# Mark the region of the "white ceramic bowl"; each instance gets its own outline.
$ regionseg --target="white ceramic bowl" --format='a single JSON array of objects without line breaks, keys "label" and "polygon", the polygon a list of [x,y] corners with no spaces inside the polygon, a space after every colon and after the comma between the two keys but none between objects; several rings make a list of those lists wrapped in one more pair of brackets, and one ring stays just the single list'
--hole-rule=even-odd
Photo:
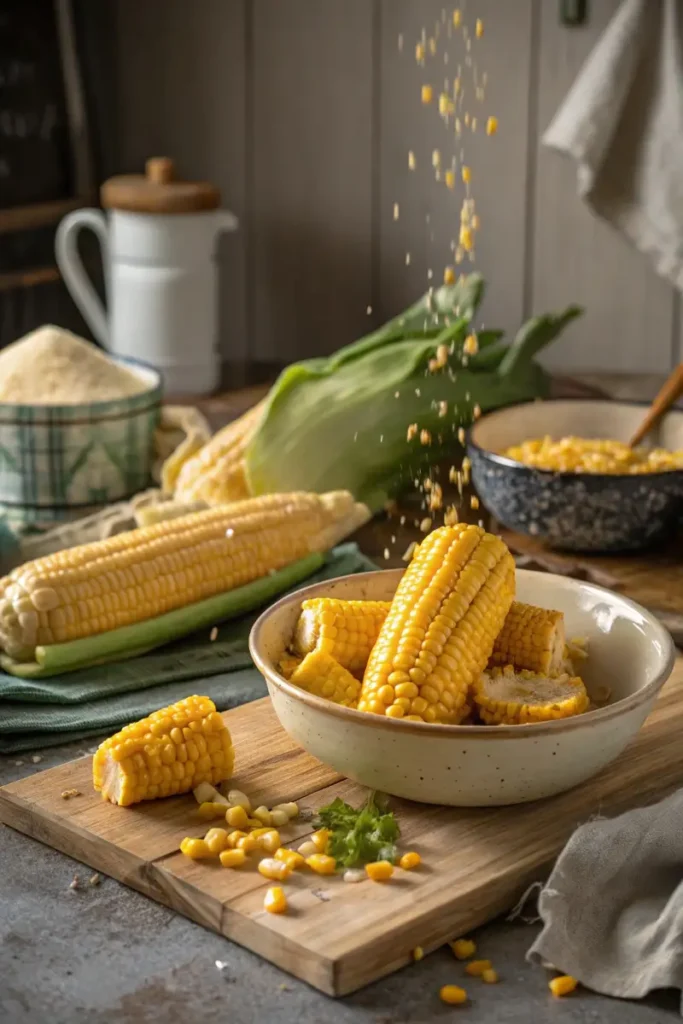
[{"label": "white ceramic bowl", "polygon": [[344,708],[309,694],[286,681],[276,668],[293,631],[303,599],[326,595],[338,598],[390,600],[402,573],[401,569],[349,576],[311,586],[285,598],[264,612],[255,624],[250,635],[250,653],[266,681],[276,714],[285,730],[304,749],[345,776],[371,788],[415,801],[456,806],[490,806],[520,803],[560,793],[594,776],[622,752],[644,721],[674,664],[674,647],[669,634],[655,618],[638,605],[598,586],[554,575],[521,570],[517,571],[517,599],[564,612],[568,636],[587,636],[590,654],[581,671],[589,690],[606,685],[612,689],[612,704],[570,719],[523,726],[449,726],[397,721]]}]

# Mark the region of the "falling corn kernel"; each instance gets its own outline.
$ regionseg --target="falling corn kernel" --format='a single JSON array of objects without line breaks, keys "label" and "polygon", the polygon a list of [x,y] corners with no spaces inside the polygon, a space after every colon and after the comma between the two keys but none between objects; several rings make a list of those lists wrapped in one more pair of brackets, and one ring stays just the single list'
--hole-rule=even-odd
[{"label": "falling corn kernel", "polygon": [[456,97],[461,89],[461,82],[459,77],[454,79],[453,84],[453,92]]},{"label": "falling corn kernel", "polygon": [[458,472],[455,466],[451,466],[449,470],[449,480],[451,483],[455,483],[458,475]]},{"label": "falling corn kernel", "polygon": [[464,123],[466,127],[469,127],[470,123],[470,116],[468,112],[466,112],[464,116]]},{"label": "falling corn kernel", "polygon": [[385,548],[383,554],[385,560],[389,560],[390,558],[390,552],[388,548]]},{"label": "falling corn kernel", "polygon": [[468,483],[469,479],[469,474],[471,467],[471,462],[469,458],[465,456],[462,461],[462,475],[465,483]]},{"label": "falling corn kernel", "polygon": [[[465,430],[463,427],[459,427],[457,434],[458,440],[461,445],[465,443]],[[451,471],[453,471],[454,467],[451,467]]]},{"label": "falling corn kernel", "polygon": [[475,355],[478,351],[478,339],[476,333],[471,333],[466,338],[463,347],[463,351],[468,355]]},{"label": "falling corn kernel", "polygon": [[437,47],[435,38],[431,37],[428,42],[429,50],[433,56],[436,52]]},{"label": "falling corn kernel", "polygon": [[483,21],[481,19],[477,19],[475,25],[475,34],[477,38],[482,38],[484,31]]},{"label": "falling corn kernel", "polygon": [[416,60],[419,62],[423,62],[425,58],[425,49],[424,45],[419,41],[416,45],[415,52]]},{"label": "falling corn kernel", "polygon": [[402,555],[402,559],[405,563],[411,561],[418,546],[417,542],[413,541]]},{"label": "falling corn kernel", "polygon": [[474,510],[480,509],[479,508],[480,503],[478,497],[473,495],[470,499],[470,507]]},{"label": "falling corn kernel", "polygon": [[549,989],[555,997],[563,997],[573,992],[578,985],[578,980],[569,975],[564,975],[552,979],[549,983]]},{"label": "falling corn kernel", "polygon": [[435,483],[429,499],[429,507],[430,511],[434,511],[440,509],[443,503],[441,486]]},{"label": "falling corn kernel", "polygon": [[442,1002],[452,1005],[459,1005],[464,1004],[467,1000],[467,992],[462,988],[455,985],[445,985],[439,990],[439,995]]},{"label": "falling corn kernel", "polygon": [[436,353],[436,358],[440,366],[444,367],[447,363],[449,354],[448,346],[444,344],[440,344],[437,348]]},{"label": "falling corn kernel", "polygon": [[441,157],[439,149],[435,149],[432,154],[432,163],[433,167],[438,168],[441,162]]},{"label": "falling corn kernel", "polygon": [[408,166],[410,170],[415,170],[416,162],[415,155],[413,151],[409,151],[408,158]]},{"label": "falling corn kernel", "polygon": [[460,230],[459,239],[460,245],[466,252],[470,252],[473,248],[473,237],[471,229],[467,226],[463,225]]},{"label": "falling corn kernel", "polygon": [[398,203],[394,203],[393,208],[393,217],[394,221],[399,219],[399,205]]},{"label": "falling corn kernel", "polygon": [[418,946],[413,949],[412,953],[412,957],[414,961],[418,962],[422,960],[424,956],[424,949],[420,946]]},{"label": "falling corn kernel", "polygon": [[456,180],[455,172],[451,169],[445,171],[444,177],[444,181],[447,187],[451,190],[455,188]]},{"label": "falling corn kernel", "polygon": [[479,404],[478,403],[474,405],[473,412],[473,417],[476,421],[481,415],[481,408]]},{"label": "falling corn kernel", "polygon": [[433,90],[431,85],[422,85],[421,95],[422,103],[425,104],[431,104],[433,97]]},{"label": "falling corn kernel", "polygon": [[458,514],[455,506],[449,506],[444,516],[444,525],[449,526],[455,526],[458,522]]},{"label": "falling corn kernel", "polygon": [[471,182],[471,171],[470,167],[466,165],[462,167],[462,178],[463,182],[467,184]]},{"label": "falling corn kernel", "polygon": [[431,530],[432,524],[432,519],[426,516],[420,523],[419,528],[422,533],[427,533]]},{"label": "falling corn kernel", "polygon": [[456,264],[460,264],[464,258],[464,251],[462,247],[458,246],[455,252],[455,260]]},{"label": "falling corn kernel", "polygon": [[210,634],[210,641],[213,642],[217,639],[218,633],[218,628],[214,626],[211,631]]},{"label": "falling corn kernel", "polygon": [[439,97],[439,111],[441,115],[446,116],[453,112],[454,108],[450,97],[446,92],[442,92]]},{"label": "falling corn kernel", "polygon": [[438,414],[440,418],[446,417],[448,410],[448,405],[447,401],[443,400],[438,403]]},{"label": "falling corn kernel", "polygon": [[443,280],[445,285],[453,285],[456,280],[456,276],[454,268],[451,266],[446,266],[444,270]]},{"label": "falling corn kernel", "polygon": [[414,423],[409,425],[407,432],[407,441],[411,441],[418,433],[418,427],[416,423]]},{"label": "falling corn kernel", "polygon": [[473,956],[476,951],[476,943],[472,940],[462,938],[449,943],[456,959],[461,960],[466,960]]},{"label": "falling corn kernel", "polygon": [[407,267],[411,264],[411,254],[407,252],[405,257],[405,261]]},{"label": "falling corn kernel", "polygon": [[476,117],[472,117],[470,126],[472,132],[476,132],[477,130],[477,126],[478,122]]},{"label": "falling corn kernel", "polygon": [[456,8],[453,12],[453,24],[457,29],[461,24],[461,10]]},{"label": "falling corn kernel", "polygon": [[479,229],[480,225],[480,219],[478,215],[474,214],[471,218],[470,226],[475,231]]},{"label": "falling corn kernel", "polygon": [[496,134],[498,127],[498,119],[494,116],[489,116],[487,120],[486,127],[486,132],[488,136]]},{"label": "falling corn kernel", "polygon": [[432,440],[431,434],[429,430],[423,428],[420,432],[420,443],[425,446],[431,444]]},{"label": "falling corn kernel", "polygon": [[461,127],[461,123],[459,118],[455,118],[455,132],[458,137],[461,133],[462,128]]}]

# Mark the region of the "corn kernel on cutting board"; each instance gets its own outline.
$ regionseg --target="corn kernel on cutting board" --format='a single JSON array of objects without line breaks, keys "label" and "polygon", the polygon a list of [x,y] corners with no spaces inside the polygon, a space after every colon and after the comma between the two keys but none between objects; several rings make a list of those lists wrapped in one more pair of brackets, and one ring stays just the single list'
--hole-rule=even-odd
[{"label": "corn kernel on cutting board", "polygon": [[[683,782],[680,736],[683,729],[683,661],[681,657],[653,712],[631,747],[595,781],[554,799],[510,808],[457,810],[394,801],[402,832],[401,848],[420,851],[424,867],[412,872],[397,872],[389,883],[354,883],[297,871],[286,884],[290,911],[285,916],[270,915],[263,910],[263,895],[268,884],[252,865],[238,870],[223,869],[218,862],[192,862],[177,852],[180,841],[187,834],[201,835],[209,825],[196,821],[196,805],[191,795],[121,809],[105,803],[91,788],[91,758],[83,758],[0,788],[0,820],[169,906],[201,924],[237,942],[330,995],[344,995],[408,963],[417,944],[429,950],[510,908],[530,882],[540,877],[574,828],[595,813],[611,814],[658,799]],[[247,792],[254,802],[268,805],[296,799],[302,808],[314,810],[338,796],[359,804],[366,793],[294,746],[278,724],[267,698],[225,713],[237,752],[235,786]],[[312,827],[301,820],[282,830],[283,841],[302,840]],[[65,800],[60,793],[76,787],[82,795]]]}]

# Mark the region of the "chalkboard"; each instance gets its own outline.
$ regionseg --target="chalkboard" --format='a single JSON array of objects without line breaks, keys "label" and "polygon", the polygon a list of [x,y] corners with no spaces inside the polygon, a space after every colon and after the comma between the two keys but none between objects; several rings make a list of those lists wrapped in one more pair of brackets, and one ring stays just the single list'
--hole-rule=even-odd
[{"label": "chalkboard", "polygon": [[70,198],[74,193],[74,178],[58,26],[54,0],[0,0],[0,209],[21,205]]}]

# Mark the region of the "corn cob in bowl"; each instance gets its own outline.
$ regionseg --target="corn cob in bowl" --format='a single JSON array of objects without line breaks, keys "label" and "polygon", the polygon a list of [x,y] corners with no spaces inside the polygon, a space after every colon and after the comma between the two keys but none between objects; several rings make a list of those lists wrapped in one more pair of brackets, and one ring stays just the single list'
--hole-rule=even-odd
[{"label": "corn cob in bowl", "polygon": [[[568,717],[523,724],[452,724],[465,713],[465,705],[456,706],[464,665],[455,673],[454,708],[441,699],[430,705],[438,717],[428,722],[420,703],[415,712],[397,701],[415,701],[413,690],[396,692],[402,681],[381,682],[394,688],[393,702],[383,703],[384,713],[366,713],[321,696],[320,679],[304,688],[283,677],[278,666],[295,633],[304,602],[319,600],[393,602],[408,571],[394,570],[357,575],[317,584],[280,600],[259,618],[251,633],[250,648],[255,663],[265,677],[277,716],[287,732],[307,751],[348,778],[375,789],[412,800],[458,806],[489,806],[519,803],[553,795],[585,781],[618,756],[642,724],[673,665],[673,645],[667,633],[653,615],[624,598],[587,582],[517,569],[515,576],[515,599],[522,604],[555,610],[563,614],[567,634],[586,637],[590,654],[580,669],[589,697],[607,684],[613,692],[610,705]],[[388,660],[399,658],[399,645],[414,634],[421,650],[438,638],[426,636],[448,598],[437,592],[425,620],[408,625],[409,600],[386,633]],[[469,661],[472,694],[493,649],[495,636],[488,655],[476,665]],[[393,671],[419,670],[416,653],[405,668],[393,667]],[[375,699],[378,689],[367,691],[370,663],[360,686]],[[403,707],[404,714],[398,718],[385,712],[393,706]],[[457,622],[442,646],[459,637]],[[441,652],[432,673],[446,667]],[[419,690],[430,683],[409,677]],[[490,638],[493,630],[472,617]],[[512,593],[504,598],[512,611]],[[554,632],[545,628],[546,643]],[[390,624],[391,612],[380,631]],[[552,656],[553,642],[544,655]],[[432,568],[438,578],[438,564]]]}]

